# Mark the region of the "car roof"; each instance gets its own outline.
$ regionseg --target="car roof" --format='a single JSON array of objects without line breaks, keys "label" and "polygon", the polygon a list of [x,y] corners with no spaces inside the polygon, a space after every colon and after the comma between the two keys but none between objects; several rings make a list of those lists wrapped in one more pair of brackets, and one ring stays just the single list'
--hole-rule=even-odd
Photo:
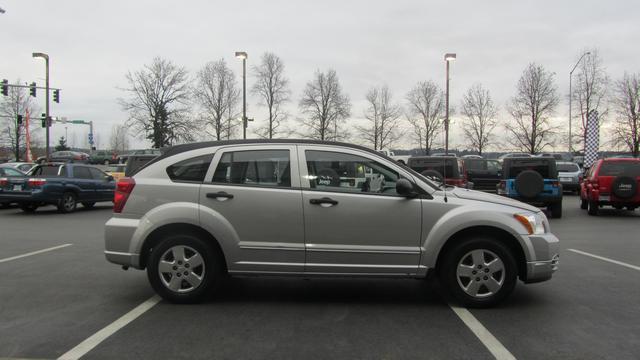
[{"label": "car roof", "polygon": [[606,158],[601,160],[611,162],[636,162],[640,161],[640,158]]}]

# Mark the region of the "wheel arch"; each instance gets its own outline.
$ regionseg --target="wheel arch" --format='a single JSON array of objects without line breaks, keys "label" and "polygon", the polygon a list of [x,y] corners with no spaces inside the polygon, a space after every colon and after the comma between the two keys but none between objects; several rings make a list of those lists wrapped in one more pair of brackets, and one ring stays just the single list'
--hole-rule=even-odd
[{"label": "wheel arch", "polygon": [[440,250],[436,259],[435,266],[437,272],[444,256],[450,249],[461,242],[478,235],[495,239],[507,247],[514,254],[518,268],[518,275],[522,280],[526,279],[527,270],[526,267],[526,257],[523,249],[519,241],[509,232],[498,227],[483,225],[471,226],[460,230],[451,235],[444,243]]},{"label": "wheel arch", "polygon": [[140,268],[142,269],[146,268],[147,262],[153,248],[168,234],[192,234],[206,241],[207,243],[211,244],[221,257],[223,264],[223,268],[226,273],[227,269],[227,265],[224,253],[217,239],[213,235],[203,228],[193,224],[187,223],[170,223],[158,227],[148,234],[142,245],[140,255]]}]

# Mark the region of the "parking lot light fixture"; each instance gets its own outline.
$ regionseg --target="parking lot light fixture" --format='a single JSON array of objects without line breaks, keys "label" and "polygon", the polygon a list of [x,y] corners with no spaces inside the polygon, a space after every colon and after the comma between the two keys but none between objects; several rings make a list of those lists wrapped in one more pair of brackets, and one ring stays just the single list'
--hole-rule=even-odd
[{"label": "parking lot light fixture", "polygon": [[246,111],[246,60],[248,57],[247,53],[242,51],[235,52],[235,58],[242,59],[243,69],[242,77],[243,81],[243,114],[242,118],[243,132],[243,139],[246,139],[247,120]]},{"label": "parking lot light fixture", "polygon": [[449,63],[457,58],[455,53],[447,53],[443,56],[446,63],[446,94],[445,117],[445,155],[448,155],[449,133],[449,79],[450,81],[449,72]]},{"label": "parking lot light fixture", "polygon": [[46,102],[45,106],[46,128],[45,126],[46,132],[45,136],[46,138],[46,158],[48,162],[50,159],[50,123],[48,120],[50,115],[49,106],[49,58],[48,54],[43,53],[39,52],[35,52],[31,54],[33,58],[41,58],[45,59],[46,71],[46,87],[45,102]]}]

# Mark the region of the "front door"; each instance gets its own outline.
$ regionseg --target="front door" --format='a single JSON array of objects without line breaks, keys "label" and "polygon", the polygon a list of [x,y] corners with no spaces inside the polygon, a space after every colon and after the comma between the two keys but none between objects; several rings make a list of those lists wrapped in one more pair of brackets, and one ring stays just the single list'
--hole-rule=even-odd
[{"label": "front door", "polygon": [[200,204],[219,214],[230,224],[238,239],[232,251],[225,253],[229,273],[274,272],[302,273],[304,269],[304,235],[301,196],[296,147],[288,145],[230,146],[216,152],[213,160],[214,166],[213,176],[205,180],[200,191]]},{"label": "front door", "polygon": [[420,254],[421,222],[421,198],[410,199],[396,194],[395,183],[401,176],[411,179],[410,175],[405,173],[395,164],[387,163],[367,152],[344,148],[339,151],[320,146],[300,146],[299,150],[301,158],[302,175],[306,249],[306,273],[413,275],[417,272]]}]

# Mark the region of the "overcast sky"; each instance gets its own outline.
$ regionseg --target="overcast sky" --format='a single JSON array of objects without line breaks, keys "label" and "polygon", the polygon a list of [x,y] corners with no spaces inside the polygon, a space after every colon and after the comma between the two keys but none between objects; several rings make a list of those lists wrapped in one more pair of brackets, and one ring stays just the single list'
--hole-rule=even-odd
[{"label": "overcast sky", "polygon": [[[31,52],[38,51],[49,53],[51,60],[51,86],[62,88],[61,103],[52,105],[52,115],[94,121],[101,147],[107,145],[112,123],[123,123],[128,118],[116,101],[126,84],[124,76],[128,70],[137,70],[159,55],[187,68],[193,74],[208,61],[224,58],[241,76],[241,63],[232,56],[238,49],[249,53],[249,67],[267,50],[283,58],[291,85],[293,101],[289,109],[295,116],[301,90],[316,70],[336,69],[345,92],[351,97],[353,118],[362,118],[364,95],[369,87],[387,83],[397,99],[403,100],[406,93],[417,81],[432,79],[444,87],[445,73],[444,52],[455,52],[458,56],[451,73],[451,103],[459,104],[463,91],[477,81],[490,89],[496,103],[502,108],[511,95],[522,71],[529,62],[537,62],[554,73],[563,100],[557,110],[557,122],[566,121],[568,110],[568,73],[585,48],[598,48],[610,77],[617,80],[625,71],[640,72],[638,38],[640,31],[637,1],[439,1],[256,1],[59,1],[0,0],[0,5],[6,12],[0,15],[0,78],[44,84],[44,65],[41,59],[32,59]],[[263,115],[255,98],[249,97],[249,116],[261,120]],[[75,128],[76,144],[81,145],[87,130]],[[454,124],[453,145],[462,145],[459,131]],[[54,127],[53,143],[64,132],[64,126]],[[36,99],[44,109],[44,98],[41,91]],[[69,127],[69,137],[73,141],[73,130]]]}]

